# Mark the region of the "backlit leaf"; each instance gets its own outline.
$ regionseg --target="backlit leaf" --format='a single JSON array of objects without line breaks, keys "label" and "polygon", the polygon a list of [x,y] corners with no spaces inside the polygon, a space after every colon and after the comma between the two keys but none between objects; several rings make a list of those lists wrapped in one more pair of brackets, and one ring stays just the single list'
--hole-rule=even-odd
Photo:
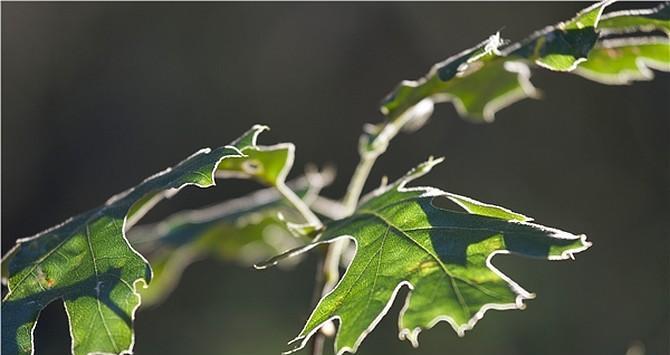
[{"label": "backlit leaf", "polygon": [[[278,217],[279,212],[288,220],[298,220],[302,218],[288,202],[272,187],[254,193],[248,196],[199,210],[181,212],[155,225],[139,226],[130,231],[128,238],[133,246],[149,259],[153,270],[153,278],[149,287],[141,290],[143,306],[154,304],[163,300],[176,285],[184,269],[193,262],[207,257],[236,262],[248,266],[288,249],[302,245],[301,241],[290,233],[285,222]],[[332,174],[312,173],[289,184],[292,189],[309,205],[316,197],[320,189],[332,180]]]},{"label": "backlit leaf", "polygon": [[[8,291],[2,303],[2,354],[30,354],[33,350],[33,331],[40,311],[56,299],[63,299],[67,311],[74,354],[103,353],[131,353],[134,341],[132,326],[135,312],[140,304],[139,288],[150,280],[151,272],[148,262],[128,244],[125,233],[143,214],[160,200],[173,195],[186,185],[194,185],[203,188],[215,185],[214,176],[236,168],[222,163],[231,160],[242,163],[246,161],[245,152],[253,152],[257,135],[268,127],[256,126],[230,145],[214,149],[202,149],[175,166],[148,178],[136,186],[111,198],[102,206],[83,213],[32,237],[17,240],[17,245],[4,256],[2,262],[3,275]],[[268,175],[256,174],[268,179]]]},{"label": "backlit leaf", "polygon": [[[392,185],[378,189],[363,199],[355,213],[350,217],[330,223],[314,243],[290,251],[270,260],[259,268],[274,264],[280,259],[301,254],[320,244],[346,238],[354,240],[356,247],[355,256],[337,286],[320,300],[295,342],[295,350],[301,349],[321,326],[334,319],[338,320],[339,327],[335,342],[336,353],[355,352],[367,334],[371,332],[388,310],[400,289],[405,286],[411,289],[399,317],[400,336],[417,346],[419,332],[441,321],[447,321],[459,335],[472,328],[488,309],[520,309],[524,307],[523,301],[534,296],[492,266],[491,259],[495,254],[508,253],[550,260],[567,259],[591,246],[584,235],[576,235],[556,229],[529,222],[530,218],[503,208],[429,187],[406,187],[407,183],[427,173],[439,160],[429,160]],[[467,212],[439,208],[432,204],[435,198],[446,198],[463,207]]]},{"label": "backlit leaf", "polygon": [[523,41],[506,45],[498,33],[476,46],[435,65],[425,77],[415,81],[403,81],[382,103],[381,111],[391,120],[395,120],[413,106],[426,99],[436,102],[453,101],[461,116],[477,121],[492,121],[496,111],[526,97],[535,97],[539,94],[530,82],[530,65],[537,65],[556,71],[570,71],[580,62],[584,60],[598,38],[595,27],[602,12],[609,2],[601,2],[582,11],[572,19],[544,29],[535,33]]},{"label": "backlit leaf", "polygon": [[629,84],[635,81],[651,80],[654,76],[652,69],[663,71],[670,71],[670,37],[641,37],[639,38],[623,38],[603,40],[591,51],[587,61],[580,64],[575,73],[586,78],[606,84],[617,85]]},{"label": "backlit leaf", "polygon": [[[572,19],[544,29],[517,43],[507,43],[497,34],[476,46],[435,65],[426,76],[416,81],[404,81],[384,99],[380,111],[392,122],[399,120],[415,129],[421,126],[431,114],[433,103],[452,101],[461,117],[480,122],[492,122],[496,112],[522,99],[539,97],[539,93],[530,81],[531,68],[539,66],[553,71],[570,72],[578,68],[577,73],[589,79],[610,84],[625,84],[632,80],[648,79],[652,76],[650,69],[666,70],[669,63],[664,37],[642,38],[634,32],[645,31],[658,31],[670,33],[670,8],[665,4],[653,9],[629,10],[602,15],[603,11],[612,1],[602,1],[580,12]],[[415,115],[414,106],[430,106],[430,110],[420,110],[428,113],[418,119],[402,116]],[[370,142],[374,141],[375,131],[381,131],[382,124],[368,133]],[[606,37],[615,33],[622,37],[615,41]]]},{"label": "backlit leaf", "polygon": [[606,34],[617,33],[627,33],[640,31],[644,32],[661,31],[670,34],[670,7],[667,2],[654,8],[648,9],[639,9],[618,11],[609,13],[602,16],[599,25],[600,30]]}]

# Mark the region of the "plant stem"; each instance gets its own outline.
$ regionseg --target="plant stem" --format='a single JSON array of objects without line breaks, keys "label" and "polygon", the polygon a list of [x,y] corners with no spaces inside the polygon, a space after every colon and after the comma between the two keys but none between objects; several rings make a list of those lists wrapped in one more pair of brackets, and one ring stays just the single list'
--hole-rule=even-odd
[{"label": "plant stem", "polygon": [[325,336],[321,333],[319,332],[314,338],[312,342],[311,349],[311,355],[322,355],[325,342]]},{"label": "plant stem", "polygon": [[[360,160],[353,174],[346,193],[343,199],[343,204],[348,216],[353,214],[367,179],[378,157],[385,152],[390,142],[400,131],[406,124],[413,120],[423,122],[433,113],[433,102],[429,99],[424,99],[396,116],[388,119],[374,135],[362,135],[359,145]],[[368,137],[372,140],[367,142]]]},{"label": "plant stem", "polygon": [[[342,201],[343,211],[343,217],[348,217],[354,213],[368,177],[378,157],[385,152],[390,142],[407,123],[415,119],[419,121],[424,120],[433,113],[433,102],[429,99],[425,99],[394,117],[389,117],[387,120],[375,134],[370,136],[362,135],[359,145],[360,160],[356,167]],[[339,280],[339,266],[342,255],[349,245],[350,239],[341,239],[330,244],[324,259],[320,260],[322,275],[317,275],[317,287],[322,284],[321,297],[333,289]],[[312,344],[311,355],[321,355],[323,351],[323,346],[326,336],[322,330],[315,334]],[[324,325],[321,330],[328,326]],[[372,138],[370,142],[366,140]]]},{"label": "plant stem", "polygon": [[[319,291],[316,295],[316,301],[333,289],[339,280],[339,265],[342,254],[349,244],[349,239],[341,239],[330,244],[324,257],[319,260],[319,268],[317,271],[317,287]],[[356,206],[368,177],[377,158],[381,154],[361,154],[361,158],[355,170],[342,203],[343,209],[343,217],[349,217],[355,210]],[[323,331],[318,331],[314,336],[311,346],[311,355],[322,355],[326,336]]]},{"label": "plant stem", "polygon": [[354,211],[368,177],[375,162],[379,154],[363,154],[353,174],[342,203],[344,207],[346,216],[351,215]]},{"label": "plant stem", "polygon": [[312,211],[303,200],[292,191],[289,187],[284,184],[278,184],[276,187],[277,191],[301,214],[307,223],[313,226],[317,229],[323,228],[323,223]]},{"label": "plant stem", "polygon": [[[425,99],[394,117],[388,119],[374,135],[369,136],[363,135],[360,140],[359,147],[360,160],[353,174],[342,202],[344,218],[354,213],[368,177],[378,157],[385,152],[390,142],[408,122],[414,119],[418,121],[424,120],[433,112],[433,102],[429,99]],[[347,248],[349,244],[349,239],[341,239],[329,245],[323,264],[321,280],[323,284],[322,296],[331,291],[339,280],[339,265],[342,254]],[[315,336],[311,355],[321,355],[323,342],[325,335],[320,331]],[[370,137],[372,141],[367,141]]]},{"label": "plant stem", "polygon": [[339,201],[329,199],[322,196],[317,196],[309,205],[313,211],[330,219],[335,220],[343,218],[347,216],[343,204]]}]

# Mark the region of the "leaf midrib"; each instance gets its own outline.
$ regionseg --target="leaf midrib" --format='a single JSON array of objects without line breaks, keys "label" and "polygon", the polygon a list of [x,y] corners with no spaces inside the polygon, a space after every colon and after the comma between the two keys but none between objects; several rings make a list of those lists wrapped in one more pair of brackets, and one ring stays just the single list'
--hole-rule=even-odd
[{"label": "leaf midrib", "polygon": [[88,245],[91,258],[93,264],[96,282],[96,287],[94,288],[96,292],[96,300],[98,313],[106,333],[116,353],[119,353],[119,348],[115,341],[107,324],[103,315],[101,306],[100,295],[100,289],[101,283],[95,255],[93,248],[88,224],[86,224],[84,230]]}]

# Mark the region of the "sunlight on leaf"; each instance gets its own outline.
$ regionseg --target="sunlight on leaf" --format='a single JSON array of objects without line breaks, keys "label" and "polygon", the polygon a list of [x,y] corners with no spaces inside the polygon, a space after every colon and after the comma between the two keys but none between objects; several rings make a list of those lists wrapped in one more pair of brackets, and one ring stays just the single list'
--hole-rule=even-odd
[{"label": "sunlight on leaf", "polygon": [[[399,317],[400,336],[418,347],[418,334],[441,321],[447,321],[459,335],[472,328],[488,309],[523,309],[523,300],[535,297],[491,265],[493,255],[508,253],[549,260],[565,260],[591,246],[584,235],[576,235],[556,229],[528,222],[530,218],[503,208],[429,187],[406,187],[407,183],[427,173],[441,160],[428,160],[393,184],[379,189],[364,198],[355,213],[350,217],[330,223],[322,234],[312,244],[289,251],[257,267],[262,268],[273,265],[283,258],[297,256],[323,243],[329,243],[344,238],[354,239],[356,252],[344,276],[333,290],[322,298],[309,318],[304,328],[294,341],[296,350],[303,348],[311,336],[323,325],[334,319],[340,321],[335,343],[335,353],[355,352],[367,334],[371,332],[388,310],[400,289],[405,286],[411,290]],[[435,198],[447,198],[464,208],[466,212],[438,208],[432,204]]]},{"label": "sunlight on leaf", "polygon": [[111,198],[101,207],[85,212],[35,236],[18,240],[17,245],[4,256],[2,261],[3,281],[9,289],[2,303],[2,349],[4,354],[30,354],[33,350],[33,332],[40,311],[50,303],[59,298],[64,300],[71,331],[73,354],[104,353],[128,353],[132,351],[134,340],[132,325],[135,313],[140,303],[138,289],[150,281],[151,273],[148,262],[128,244],[125,233],[128,228],[161,199],[171,196],[187,185],[195,185],[202,188],[212,186],[217,169],[225,159],[244,159],[243,151],[255,146],[256,136],[268,127],[256,125],[231,145],[213,149],[202,149],[175,166],[148,178],[136,186]]},{"label": "sunlight on leaf", "polygon": [[590,53],[587,61],[580,64],[575,73],[588,79],[606,84],[615,85],[630,84],[634,81],[641,81],[652,80],[654,76],[652,69],[663,71],[670,71],[670,39],[666,37],[643,37],[635,38],[612,39],[601,41]]},{"label": "sunlight on leaf", "polygon": [[[670,33],[670,10],[666,3],[654,9],[628,10],[602,15],[603,11],[612,1],[603,1],[585,9],[569,20],[536,32],[529,37],[517,43],[506,43],[498,33],[476,46],[435,65],[426,76],[416,81],[404,81],[382,101],[381,111],[391,123],[412,112],[413,107],[428,100],[433,103],[452,102],[460,116],[476,122],[492,122],[496,112],[522,99],[540,97],[539,93],[530,80],[532,67],[538,67],[561,72],[571,72],[577,69],[576,73],[590,79],[609,84],[627,84],[631,80],[647,80],[653,76],[649,68],[665,70],[670,63],[665,49],[664,38],[642,39],[636,32],[649,32],[658,31]],[[423,124],[428,117],[423,115],[417,124],[410,119],[405,121],[415,129]],[[607,37],[613,33],[623,37],[614,41]]]}]

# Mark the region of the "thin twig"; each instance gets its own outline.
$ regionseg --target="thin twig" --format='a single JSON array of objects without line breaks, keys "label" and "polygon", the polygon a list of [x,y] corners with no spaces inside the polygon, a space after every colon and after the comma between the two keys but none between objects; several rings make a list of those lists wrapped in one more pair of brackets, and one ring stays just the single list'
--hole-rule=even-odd
[{"label": "thin twig", "polygon": [[[390,142],[408,122],[420,116],[431,115],[433,108],[433,103],[430,99],[426,99],[393,118],[389,118],[370,143],[364,140],[368,137],[362,136],[359,148],[360,160],[353,174],[342,202],[342,217],[348,217],[354,213],[368,177],[378,157],[385,152]],[[317,276],[322,288],[320,297],[331,291],[336,285],[340,278],[339,271],[340,261],[343,253],[349,245],[350,240],[345,238],[329,244],[325,259],[319,260],[321,276]],[[322,331],[318,331],[312,341],[311,355],[322,355],[326,334]],[[322,330],[328,325],[324,325]]]},{"label": "thin twig", "polygon": [[313,226],[317,229],[323,228],[323,223],[311,210],[304,201],[293,192],[289,187],[284,184],[279,184],[275,187],[279,192],[288,202],[292,204],[295,209],[301,214],[307,223]]}]

